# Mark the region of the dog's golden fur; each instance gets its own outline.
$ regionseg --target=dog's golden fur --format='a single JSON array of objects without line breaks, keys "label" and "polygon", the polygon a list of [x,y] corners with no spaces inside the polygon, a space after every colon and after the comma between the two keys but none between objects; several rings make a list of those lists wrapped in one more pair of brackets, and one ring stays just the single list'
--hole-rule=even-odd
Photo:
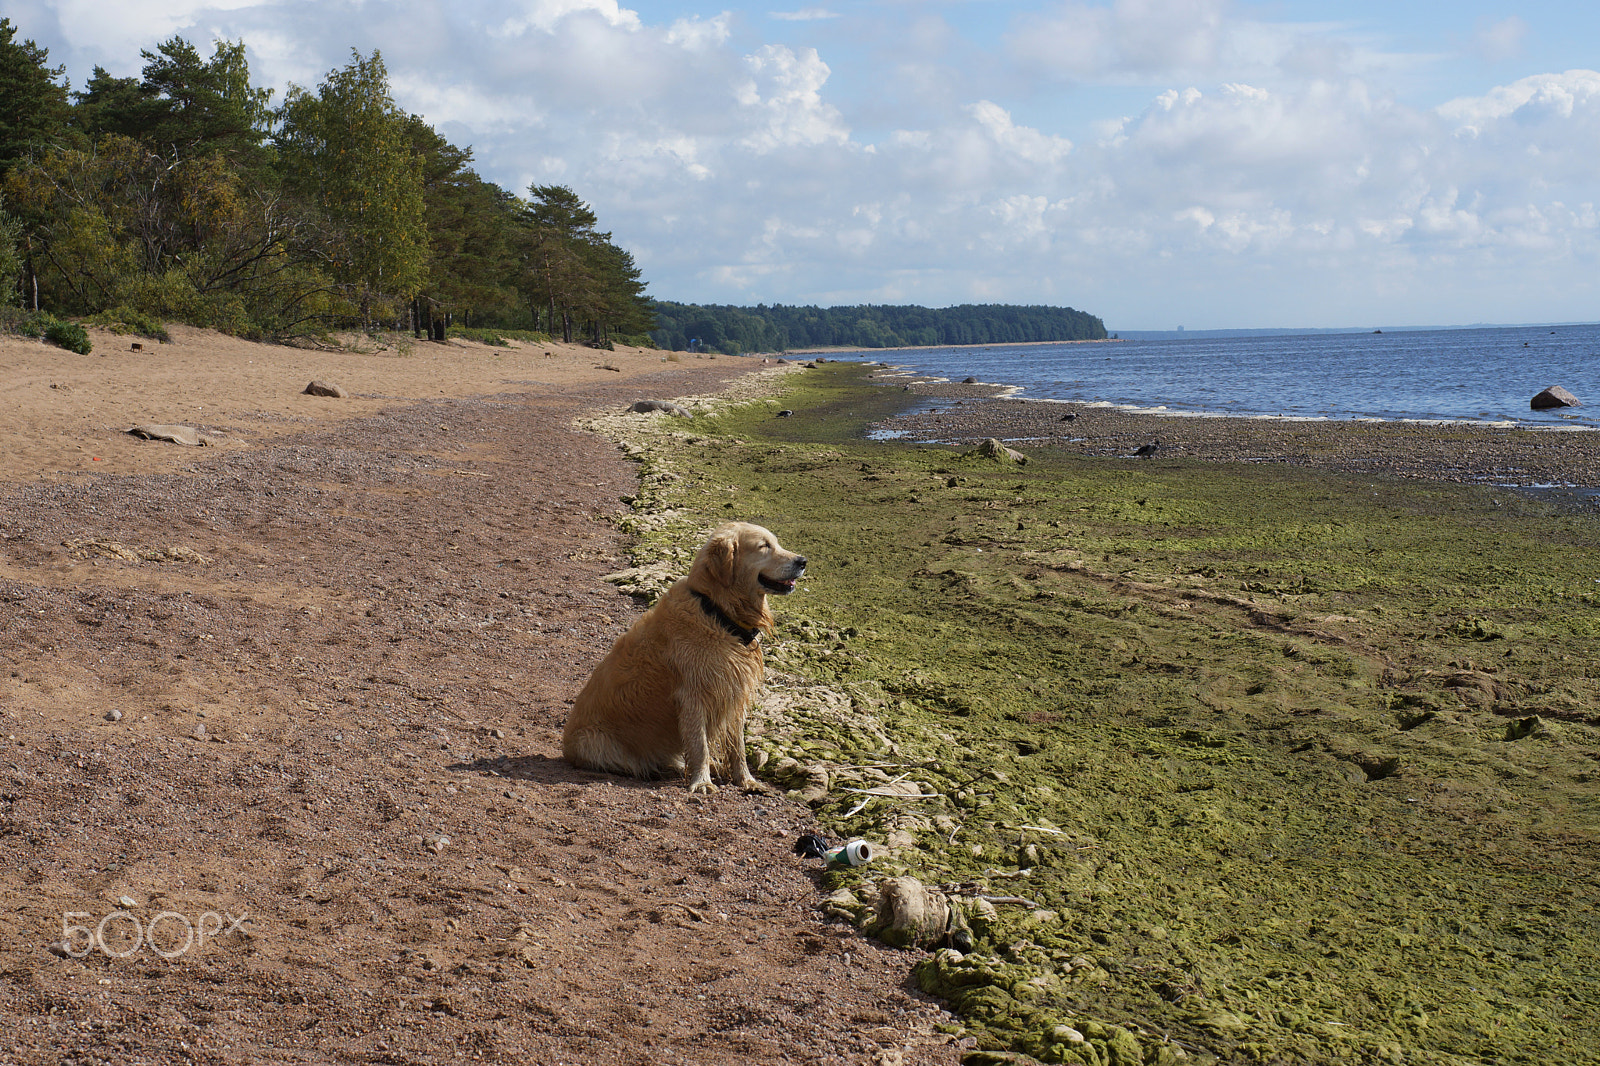
[{"label": "dog's golden fur", "polygon": [[750,523],[734,523],[717,530],[698,552],[687,576],[674,584],[613,646],[582,690],[564,727],[563,757],[575,766],[645,777],[686,770],[690,792],[713,792],[712,772],[748,790],[761,788],[747,768],[744,737],[746,713],[764,676],[760,637],[772,628],[767,593],[788,594],[805,571],[806,559],[781,547],[772,532]]}]

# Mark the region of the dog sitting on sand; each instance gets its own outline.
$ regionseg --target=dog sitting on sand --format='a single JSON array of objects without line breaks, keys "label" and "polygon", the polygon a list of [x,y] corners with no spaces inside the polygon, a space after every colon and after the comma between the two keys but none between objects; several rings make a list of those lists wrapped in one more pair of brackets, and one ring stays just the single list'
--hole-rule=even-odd
[{"label": "dog sitting on sand", "polygon": [[747,767],[744,732],[747,711],[764,676],[760,637],[773,627],[767,596],[790,594],[805,571],[807,559],[783,548],[769,530],[751,523],[734,523],[717,530],[699,550],[686,577],[676,582],[612,647],[579,694],[564,729],[563,757],[574,766],[647,778],[686,770],[690,792],[713,792],[712,772],[747,790],[763,789]]}]

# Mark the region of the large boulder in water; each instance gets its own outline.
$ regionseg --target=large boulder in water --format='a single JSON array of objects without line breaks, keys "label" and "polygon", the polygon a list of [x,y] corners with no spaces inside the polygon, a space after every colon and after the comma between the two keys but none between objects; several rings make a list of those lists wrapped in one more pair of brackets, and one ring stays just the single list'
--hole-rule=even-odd
[{"label": "large boulder in water", "polygon": [[1581,402],[1575,396],[1565,389],[1559,386],[1553,386],[1544,390],[1532,399],[1530,405],[1533,410],[1543,410],[1555,408],[1583,406]]}]

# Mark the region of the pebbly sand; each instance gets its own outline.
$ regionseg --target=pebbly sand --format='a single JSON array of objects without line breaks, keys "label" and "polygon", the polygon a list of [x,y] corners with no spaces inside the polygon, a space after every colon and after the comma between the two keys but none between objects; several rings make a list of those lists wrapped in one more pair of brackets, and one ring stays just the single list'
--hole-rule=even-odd
[{"label": "pebbly sand", "polygon": [[[642,782],[573,770],[558,757],[566,708],[593,666],[641,608],[602,577],[627,565],[627,539],[615,523],[638,488],[638,468],[611,442],[573,422],[641,400],[716,393],[761,365],[759,359],[673,359],[658,351],[393,341],[358,351],[306,351],[179,329],[169,346],[96,332],[88,357],[17,337],[0,339],[7,422],[0,441],[0,875],[0,1061],[189,1063],[518,1061],[626,1066],[640,1062],[953,1065],[963,1050],[948,1014],[905,984],[912,957],[827,921],[817,908],[818,863],[793,853],[796,836],[814,827],[809,809],[773,795],[690,796],[680,781]],[[195,426],[208,447],[140,440],[126,431],[142,422]],[[345,400],[303,395],[313,378],[345,388]]]},{"label": "pebbly sand", "polygon": [[1150,459],[1269,463],[1541,490],[1567,490],[1581,498],[1600,488],[1600,433],[1581,430],[1540,430],[1460,423],[1316,421],[1162,415],[1098,405],[1015,398],[1005,386],[909,378],[887,367],[873,377],[887,387],[901,388],[930,402],[880,425],[876,430],[902,438],[967,445],[993,436],[1024,453],[1031,447],[1061,448],[1088,457],[1134,457],[1140,448],[1156,445]]}]

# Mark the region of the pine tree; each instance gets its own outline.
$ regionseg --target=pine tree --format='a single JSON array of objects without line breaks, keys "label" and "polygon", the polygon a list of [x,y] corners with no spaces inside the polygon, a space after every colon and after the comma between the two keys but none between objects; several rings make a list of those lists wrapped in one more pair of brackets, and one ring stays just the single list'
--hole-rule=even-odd
[{"label": "pine tree", "polygon": [[69,112],[67,87],[64,78],[64,67],[48,68],[48,51],[29,40],[19,43],[15,40],[16,30],[8,18],[0,18],[0,177],[36,148],[47,144],[66,131]]},{"label": "pine tree", "polygon": [[161,150],[171,150],[185,155],[200,151],[240,158],[254,156],[267,134],[271,118],[271,90],[251,86],[244,42],[217,41],[211,60],[202,60],[196,49],[182,37],[176,36],[158,46],[157,52],[141,51],[146,62],[140,89],[153,103],[150,126],[140,137]]},{"label": "pine tree", "polygon": [[611,332],[642,333],[654,327],[653,313],[631,254],[611,243],[611,233],[598,231],[598,215],[571,188],[557,185],[530,186],[531,201],[524,206],[523,217],[526,227],[522,237],[523,286],[535,308],[545,307],[551,334],[571,343],[577,325],[582,325],[594,343],[604,344]]},{"label": "pine tree", "polygon": [[509,247],[517,226],[516,199],[471,170],[472,152],[450,144],[416,115],[407,120],[408,138],[420,161],[429,245],[429,264],[423,287],[413,311],[414,326],[419,336],[434,317],[482,321],[486,314],[500,319],[516,313],[519,297],[514,285],[516,270]]}]

